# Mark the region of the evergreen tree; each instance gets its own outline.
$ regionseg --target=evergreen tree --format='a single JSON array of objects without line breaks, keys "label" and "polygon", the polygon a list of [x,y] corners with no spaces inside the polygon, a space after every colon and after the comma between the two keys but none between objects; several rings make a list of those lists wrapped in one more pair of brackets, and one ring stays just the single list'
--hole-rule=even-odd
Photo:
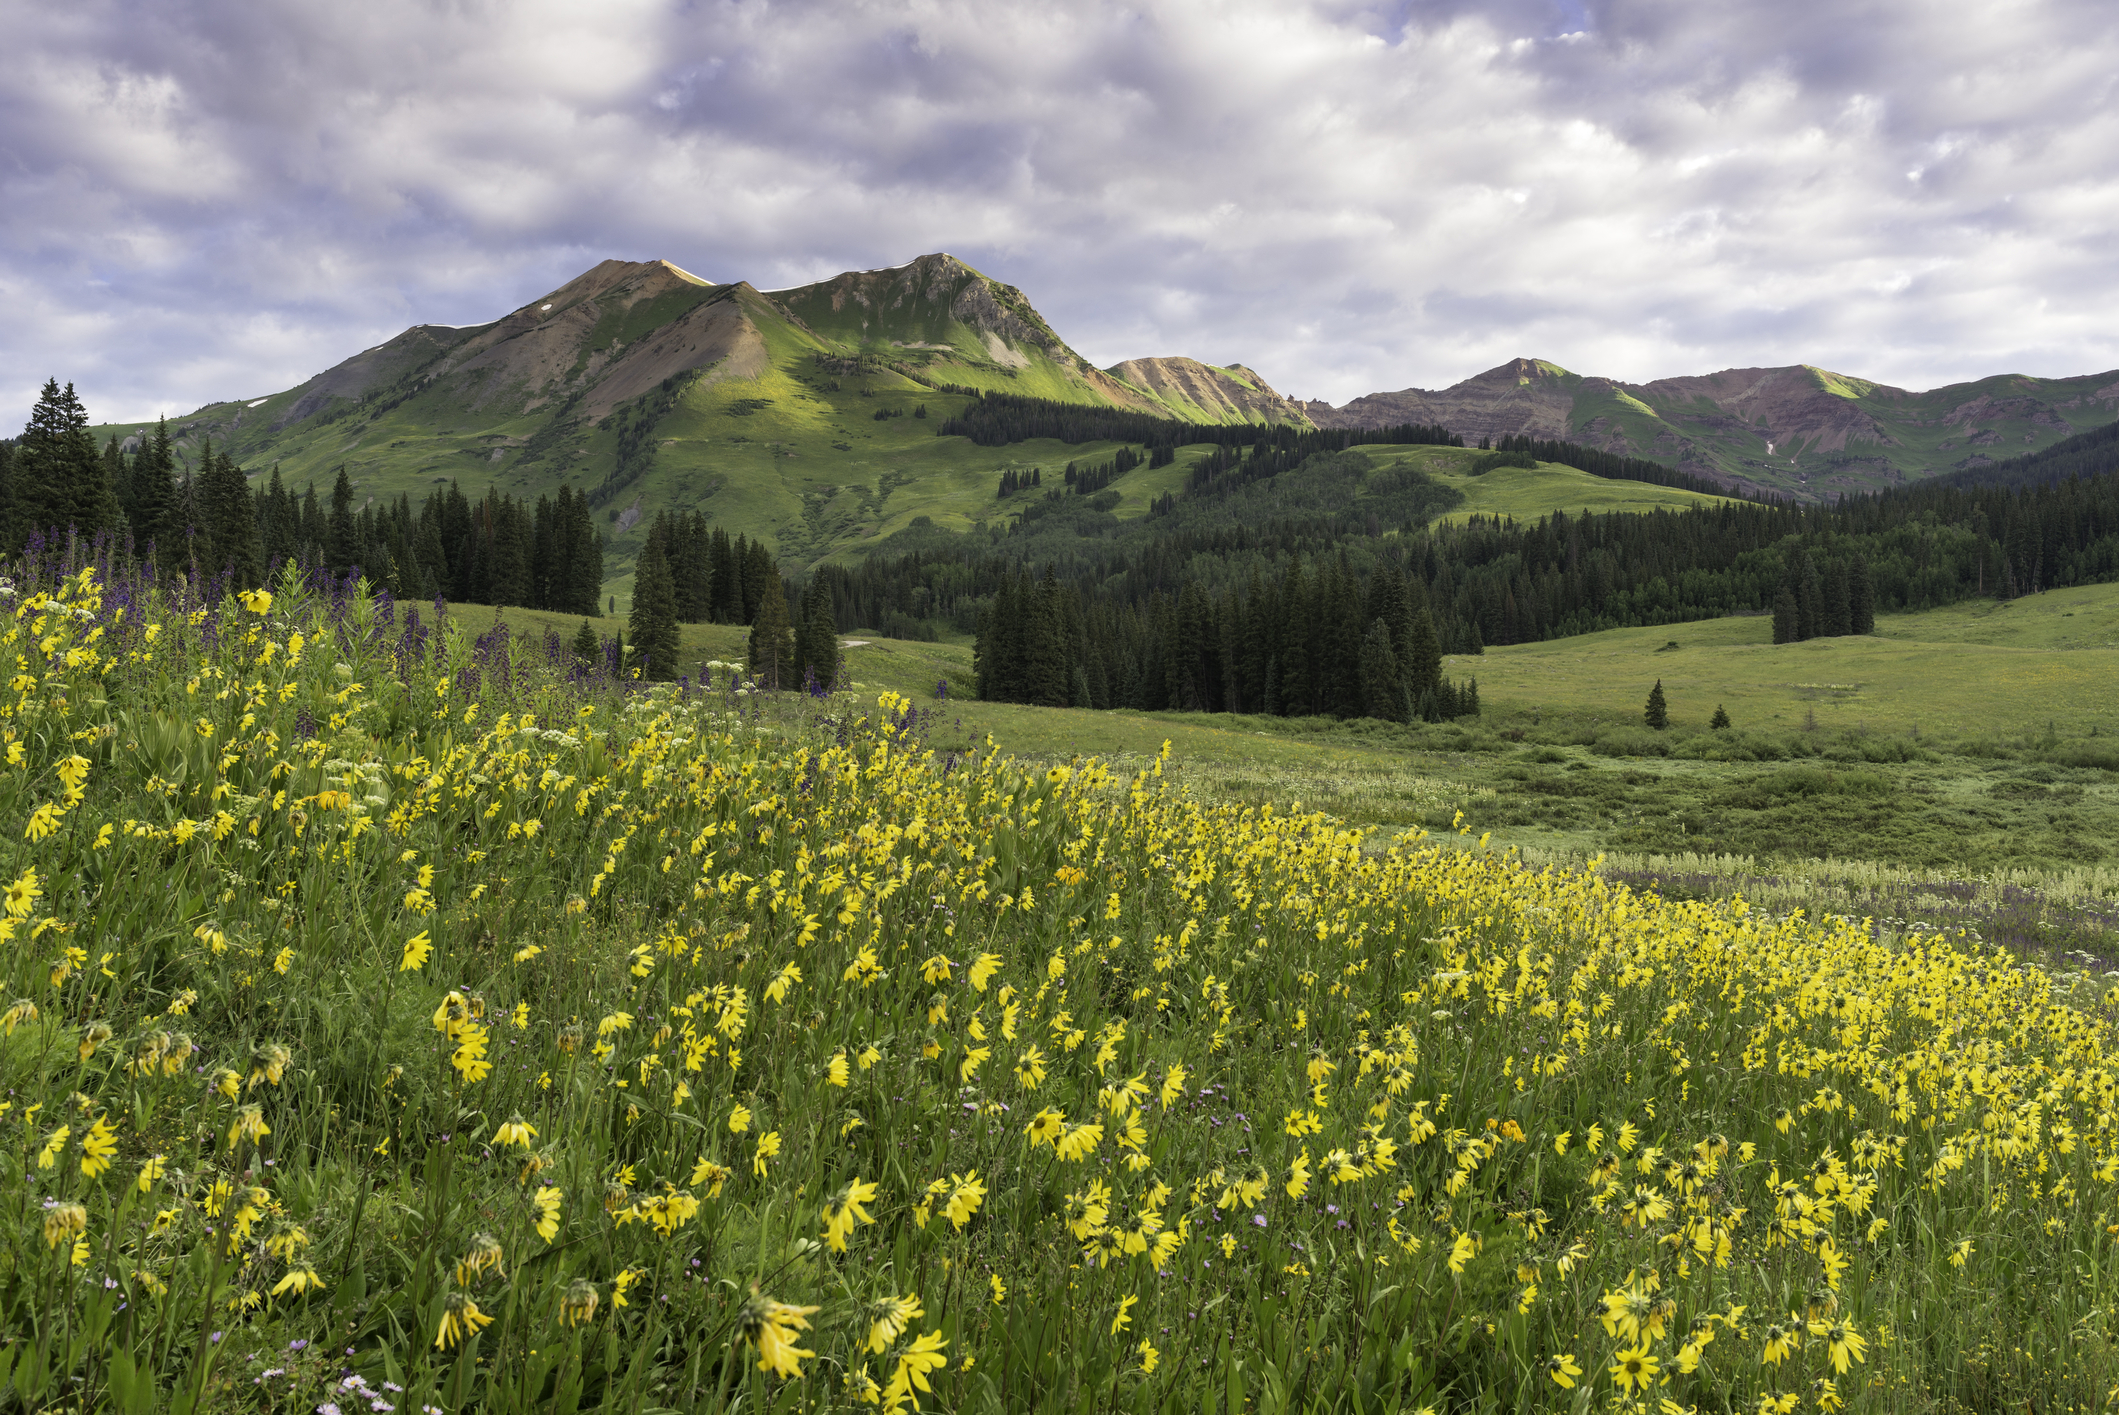
[{"label": "evergreen tree", "polygon": [[324,553],[328,536],[328,521],[321,509],[314,485],[310,484],[306,489],[300,504],[298,516],[298,543],[301,548],[301,558],[307,563],[313,563]]},{"label": "evergreen tree", "polygon": [[806,602],[804,624],[807,634],[805,673],[812,676],[819,688],[828,690],[837,679],[840,655],[837,625],[830,594],[813,582],[804,596]]},{"label": "evergreen tree", "polygon": [[593,615],[596,611],[604,575],[605,543],[602,535],[595,526],[587,497],[584,493],[573,497],[568,525],[571,529],[561,538],[568,554],[569,574],[569,596],[565,606],[566,612]]},{"label": "evergreen tree", "polygon": [[[518,500],[490,491],[481,509],[485,536],[484,576],[486,583],[485,601],[497,605],[527,606],[531,590],[530,556],[532,531],[528,515]],[[637,648],[647,648],[636,629],[634,636]]]},{"label": "evergreen tree", "polygon": [[1855,555],[1849,567],[1850,633],[1858,635],[1873,635],[1875,628],[1875,607],[1874,594],[1867,562],[1863,556]]},{"label": "evergreen tree", "polygon": [[[284,486],[279,466],[276,462],[272,467],[267,487],[259,498],[258,515],[262,548],[267,565],[299,557],[299,514],[296,502]],[[135,484],[139,479],[139,467],[135,466]]]},{"label": "evergreen tree", "polygon": [[1360,671],[1363,696],[1363,715],[1386,721],[1404,721],[1407,711],[1403,672],[1392,647],[1389,626],[1379,617],[1372,622],[1361,648]]},{"label": "evergreen tree", "polygon": [[599,639],[589,619],[584,619],[573,641],[572,650],[576,658],[584,662],[592,662],[597,657],[600,647]]},{"label": "evergreen tree", "polygon": [[1824,606],[1821,633],[1826,636],[1843,636],[1851,633],[1852,615],[1850,585],[1846,566],[1843,561],[1834,560],[1824,575]]},{"label": "evergreen tree", "polygon": [[107,439],[102,455],[102,468],[104,481],[112,490],[119,509],[119,518],[112,525],[131,525],[130,502],[131,495],[130,464],[122,451],[117,436],[113,434]]},{"label": "evergreen tree", "polygon": [[1669,719],[1665,694],[1659,678],[1655,683],[1647,699],[1643,719],[1648,727],[1659,731],[1668,727]]},{"label": "evergreen tree", "polygon": [[159,568],[165,574],[175,571],[179,563],[177,552],[182,540],[183,527],[178,523],[178,491],[175,481],[176,460],[165,419],[159,419],[155,432],[134,456],[129,488],[132,496],[131,519],[136,550],[144,555],[152,543]]},{"label": "evergreen tree", "polygon": [[[781,580],[776,569],[765,580],[748,642],[748,670],[753,679],[769,690],[795,686],[792,681],[793,633]],[[762,550],[762,542],[754,544],[754,550]]]},{"label": "evergreen tree", "polygon": [[1775,601],[1773,613],[1773,642],[1778,645],[1797,641],[1799,617],[1797,601],[1793,589],[1784,583],[1778,593]]},{"label": "evergreen tree", "polygon": [[61,390],[55,380],[48,380],[16,445],[11,476],[11,549],[36,531],[63,533],[70,525],[85,535],[116,526],[121,512],[106,475],[103,458],[88,431],[88,417],[71,384]]},{"label": "evergreen tree", "polygon": [[725,531],[716,526],[710,541],[710,574],[709,615],[711,622],[724,624],[740,622],[741,602],[740,580],[730,540]]},{"label": "evergreen tree", "polygon": [[1710,728],[1717,731],[1730,729],[1731,720],[1724,706],[1718,705],[1710,721]]},{"label": "evergreen tree", "polygon": [[202,522],[198,548],[200,569],[211,576],[229,572],[233,588],[255,588],[264,582],[265,561],[255,502],[248,489],[243,472],[226,452],[202,454],[202,466],[196,494]]},{"label": "evergreen tree", "polygon": [[1415,703],[1435,692],[1442,682],[1442,654],[1432,615],[1424,594],[1413,607],[1410,615],[1409,646],[1402,663],[1408,698]]},{"label": "evergreen tree", "polygon": [[354,516],[354,495],[352,483],[346,469],[342,464],[337,470],[331,497],[331,506],[324,544],[326,564],[333,573],[343,575],[355,564],[358,548]]},{"label": "evergreen tree", "polygon": [[679,632],[674,584],[661,536],[651,531],[637,565],[632,605],[628,625],[637,659],[644,661],[646,679],[672,682],[677,675]]}]

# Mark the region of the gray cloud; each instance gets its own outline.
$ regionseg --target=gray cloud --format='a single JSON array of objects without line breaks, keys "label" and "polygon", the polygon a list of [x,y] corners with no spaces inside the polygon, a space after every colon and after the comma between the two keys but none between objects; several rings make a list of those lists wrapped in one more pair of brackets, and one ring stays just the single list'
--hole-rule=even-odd
[{"label": "gray cloud", "polygon": [[423,0],[105,3],[0,10],[0,260],[11,337],[0,345],[0,395],[24,409],[46,375],[75,380],[96,414],[132,418],[281,389],[414,321],[469,323],[497,316],[607,256],[668,258],[703,275],[776,287],[944,248],[1025,289],[1070,342],[1099,363],[1162,352],[1249,363],[1286,392],[1339,400],[1375,389],[1444,384],[1520,353],[1627,379],[1801,360],[1915,388],[1993,372],[2076,373],[2119,365],[2108,309],[2118,288],[2118,19],[2102,4],[1743,3],[1365,3],[1214,0],[997,6],[966,0],[535,3]]}]

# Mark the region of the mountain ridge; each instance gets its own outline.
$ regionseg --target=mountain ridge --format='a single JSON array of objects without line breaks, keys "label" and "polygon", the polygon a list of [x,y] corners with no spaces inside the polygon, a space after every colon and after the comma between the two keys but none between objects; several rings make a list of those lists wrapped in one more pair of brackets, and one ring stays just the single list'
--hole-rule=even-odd
[{"label": "mountain ridge", "polygon": [[1986,464],[2111,422],[2119,413],[2119,370],[2053,380],[2008,373],[1916,392],[1808,365],[1741,368],[1634,383],[1572,372],[1547,360],[1517,358],[1439,390],[1416,388],[1364,395],[1337,406],[1311,399],[1297,403],[1317,427],[1370,428],[1408,421],[1441,423],[1471,440],[1513,435],[1574,442],[1614,454],[1651,458],[1742,490],[1814,496],[1870,489]]},{"label": "mountain ridge", "polygon": [[[275,395],[207,406],[175,424],[183,459],[208,437],[258,475],[277,465],[290,485],[328,487],[343,466],[361,498],[424,495],[453,480],[475,497],[494,491],[532,501],[568,484],[592,497],[622,562],[636,550],[634,527],[660,510],[693,510],[768,538],[797,564],[851,552],[922,517],[961,530],[1016,511],[995,488],[1011,470],[1026,484],[1040,470],[1109,462],[1118,444],[1036,442],[977,448],[933,433],[984,393],[1002,392],[1207,425],[1289,424],[1330,429],[1440,423],[1470,440],[1526,435],[1664,463],[1734,490],[1818,499],[1907,482],[2034,450],[2119,416],[2119,371],[2057,380],[2004,374],[1918,393],[1811,365],[1736,369],[1634,382],[1576,373],[1550,360],[1520,357],[1441,389],[1404,388],[1333,404],[1287,398],[1245,363],[1217,365],[1182,355],[1127,359],[1100,369],[1069,344],[1023,292],[944,252],[775,290],[699,276],[666,260],[606,260],[482,325],[417,324]],[[1127,472],[1113,484],[1122,518],[1180,491],[1197,446],[1174,463]]]}]

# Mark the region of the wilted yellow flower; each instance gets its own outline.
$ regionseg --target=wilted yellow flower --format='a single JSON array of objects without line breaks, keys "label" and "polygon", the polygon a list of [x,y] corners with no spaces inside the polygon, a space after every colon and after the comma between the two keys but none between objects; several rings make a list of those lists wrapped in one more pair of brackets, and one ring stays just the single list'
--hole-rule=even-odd
[{"label": "wilted yellow flower", "polygon": [[48,1246],[54,1248],[84,1233],[87,1225],[87,1211],[83,1205],[74,1201],[61,1201],[46,1211],[43,1227],[44,1236]]},{"label": "wilted yellow flower", "polygon": [[737,1330],[740,1337],[751,1342],[760,1354],[760,1369],[769,1370],[785,1378],[801,1375],[800,1358],[814,1357],[816,1352],[796,1347],[799,1332],[809,1328],[808,1316],[819,1310],[817,1306],[795,1306],[764,1297],[754,1288],[750,1299],[738,1315]]},{"label": "wilted yellow flower", "polygon": [[576,1279],[568,1288],[561,1300],[560,1309],[562,1319],[568,1327],[577,1327],[593,1319],[600,1306],[600,1296],[595,1286],[586,1279]]},{"label": "wilted yellow flower", "polygon": [[445,1312],[434,1344],[437,1349],[452,1347],[470,1339],[483,1327],[491,1324],[493,1319],[481,1312],[476,1303],[469,1295],[459,1290],[450,1290],[445,1299]]}]

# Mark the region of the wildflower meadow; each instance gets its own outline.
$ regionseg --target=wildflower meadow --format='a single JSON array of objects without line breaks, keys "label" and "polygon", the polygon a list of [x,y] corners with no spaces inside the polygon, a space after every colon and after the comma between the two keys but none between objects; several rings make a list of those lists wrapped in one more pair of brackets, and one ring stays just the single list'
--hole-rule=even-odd
[{"label": "wildflower meadow", "polygon": [[2114,1383],[2119,1097],[2105,982],[2035,967],[1964,936],[1882,935],[1862,919],[1767,915],[1738,900],[1671,903],[1584,872],[1531,868],[1485,840],[1376,837],[1296,806],[1202,807],[1163,771],[927,751],[914,705],[892,694],[794,708],[720,664],[675,685],[630,683],[606,660],[290,569],[264,591],[167,581],[78,545],[17,562],[0,598],[10,676],[0,733],[1,1006],[0,1372],[11,1408],[118,1412],[1025,1411],[2047,1411],[2104,1409]]}]

